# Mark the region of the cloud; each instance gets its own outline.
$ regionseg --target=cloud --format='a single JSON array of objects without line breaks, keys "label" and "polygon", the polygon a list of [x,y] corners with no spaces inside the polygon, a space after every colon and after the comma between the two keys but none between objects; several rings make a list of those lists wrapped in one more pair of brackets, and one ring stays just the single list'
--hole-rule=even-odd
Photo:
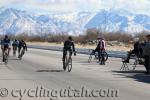
[{"label": "cloud", "polygon": [[31,9],[41,10],[50,11],[76,11],[83,10],[94,11],[100,8],[100,4],[101,0],[23,0],[25,1],[21,0],[9,0],[9,2],[7,1],[6,3],[6,0],[1,0],[0,3],[0,7],[4,6],[6,7],[10,7],[19,8],[20,6],[20,9],[26,8]]},{"label": "cloud", "polygon": [[94,11],[94,12],[99,10],[100,9],[125,9],[134,13],[142,13],[150,15],[149,13],[150,9],[150,0],[9,0],[9,2],[5,0],[0,0],[0,7],[13,7],[19,9],[31,10],[38,11],[43,12],[41,11],[49,12],[53,11],[53,12],[57,11],[62,12],[79,11]]},{"label": "cloud", "polygon": [[101,4],[102,8],[107,9],[124,9],[134,13],[144,13],[150,15],[148,11],[150,11],[150,0],[100,0],[103,2]]}]

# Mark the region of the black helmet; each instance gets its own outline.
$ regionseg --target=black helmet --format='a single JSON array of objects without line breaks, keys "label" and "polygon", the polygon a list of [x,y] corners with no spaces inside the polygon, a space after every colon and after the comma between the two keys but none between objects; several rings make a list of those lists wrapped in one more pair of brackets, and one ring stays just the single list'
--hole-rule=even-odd
[{"label": "black helmet", "polygon": [[21,41],[22,42],[24,42],[23,38]]},{"label": "black helmet", "polygon": [[68,40],[73,40],[71,36],[70,37],[69,35]]},{"label": "black helmet", "polygon": [[5,35],[5,38],[8,38],[8,35]]}]

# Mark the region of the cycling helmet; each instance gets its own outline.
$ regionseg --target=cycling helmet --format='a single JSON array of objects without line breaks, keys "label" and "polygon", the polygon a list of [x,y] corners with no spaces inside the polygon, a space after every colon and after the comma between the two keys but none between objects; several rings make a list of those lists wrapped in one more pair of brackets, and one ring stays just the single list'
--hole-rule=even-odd
[{"label": "cycling helmet", "polygon": [[69,35],[68,40],[73,40],[71,36],[70,37]]},{"label": "cycling helmet", "polygon": [[5,38],[8,38],[8,35],[5,35]]}]

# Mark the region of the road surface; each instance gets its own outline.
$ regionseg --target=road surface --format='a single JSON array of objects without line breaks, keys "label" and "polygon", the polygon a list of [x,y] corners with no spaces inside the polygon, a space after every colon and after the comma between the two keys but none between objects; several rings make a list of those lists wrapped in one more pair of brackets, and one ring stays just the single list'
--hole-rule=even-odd
[{"label": "road surface", "polygon": [[13,57],[11,53],[7,66],[4,63],[0,62],[0,100],[150,100],[150,77],[143,74],[145,70],[143,66],[137,67],[136,71],[132,71],[126,72],[120,71],[121,64],[121,59],[117,58],[109,58],[108,62],[107,62],[106,66],[99,65],[96,61],[89,63],[87,61],[88,55],[79,54],[75,57],[73,57],[73,68],[71,72],[64,72],[62,69],[62,52],[44,50],[34,49],[29,49],[27,53],[20,62],[17,57]]}]

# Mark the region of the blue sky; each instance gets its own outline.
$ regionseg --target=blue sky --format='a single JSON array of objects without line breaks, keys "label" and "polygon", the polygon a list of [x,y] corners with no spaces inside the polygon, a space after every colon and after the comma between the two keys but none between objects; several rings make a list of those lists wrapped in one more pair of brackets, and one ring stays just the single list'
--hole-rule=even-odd
[{"label": "blue sky", "polygon": [[63,12],[80,11],[99,11],[101,9],[124,9],[134,13],[140,13],[150,15],[150,0],[0,0],[0,7],[9,7],[26,10],[32,11],[36,11],[41,13],[46,12],[44,13],[53,12]]}]

